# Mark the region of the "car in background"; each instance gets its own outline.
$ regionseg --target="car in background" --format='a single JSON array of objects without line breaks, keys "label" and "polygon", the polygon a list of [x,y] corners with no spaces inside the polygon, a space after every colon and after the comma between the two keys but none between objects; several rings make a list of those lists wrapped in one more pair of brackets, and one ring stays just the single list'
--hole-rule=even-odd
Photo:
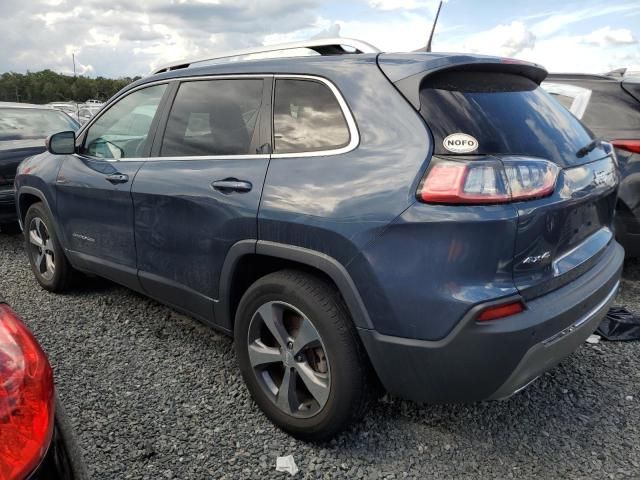
[{"label": "car in background", "polygon": [[37,341],[21,320],[0,296],[0,478],[4,480],[44,479],[51,480],[79,480],[87,478],[81,452],[75,440],[69,421],[55,392],[52,370],[47,358]]},{"label": "car in background", "polygon": [[[150,296],[234,336],[239,368],[256,403],[276,425],[304,440],[327,440],[362,415],[380,383],[392,394],[416,401],[438,403],[500,399],[517,393],[580,346],[602,320],[618,289],[624,253],[611,232],[618,182],[612,146],[595,141],[585,126],[539,87],[548,72],[536,64],[495,57],[438,53],[386,54],[355,40],[355,54],[342,49],[351,39],[315,39],[305,44],[325,57],[274,58],[205,65],[187,61],[170,65],[124,88],[77,134],[70,130],[50,136],[47,152],[21,163],[16,179],[19,211],[25,234],[25,249],[35,278],[45,290],[64,292],[78,271],[99,275]],[[292,45],[262,47],[280,52]]]},{"label": "car in background", "polygon": [[102,108],[102,104],[93,101],[93,102],[81,104],[78,105],[78,120],[81,124],[85,124],[87,122]]},{"label": "car in background", "polygon": [[545,89],[578,118],[598,137],[612,143],[616,150],[621,178],[615,221],[616,238],[625,248],[627,257],[640,257],[640,79],[627,69],[620,69],[605,75],[551,73],[542,85]]},{"label": "car in background", "polygon": [[61,111],[67,114],[75,120],[78,120],[79,104],[72,102],[51,102],[46,105]]},{"label": "car in background", "polygon": [[20,162],[28,157],[45,151],[45,140],[47,136],[63,128],[75,131],[80,127],[79,123],[65,113],[48,106],[14,103],[6,103],[0,102],[0,230],[15,230],[17,219],[15,200],[14,180],[16,169]]}]

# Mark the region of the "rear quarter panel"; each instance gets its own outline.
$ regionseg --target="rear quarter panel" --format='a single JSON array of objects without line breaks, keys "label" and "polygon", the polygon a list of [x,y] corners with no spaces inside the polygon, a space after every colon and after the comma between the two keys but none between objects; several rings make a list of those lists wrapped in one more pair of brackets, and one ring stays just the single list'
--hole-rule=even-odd
[{"label": "rear quarter panel", "polygon": [[268,171],[259,212],[259,239],[303,247],[329,255],[345,266],[394,219],[414,202],[418,179],[431,150],[430,135],[417,113],[382,74],[373,58],[347,59],[339,64],[319,61],[306,71],[296,72],[317,75],[331,80],[340,91],[352,112],[359,131],[360,145],[349,153],[332,156],[284,158],[272,158]]}]

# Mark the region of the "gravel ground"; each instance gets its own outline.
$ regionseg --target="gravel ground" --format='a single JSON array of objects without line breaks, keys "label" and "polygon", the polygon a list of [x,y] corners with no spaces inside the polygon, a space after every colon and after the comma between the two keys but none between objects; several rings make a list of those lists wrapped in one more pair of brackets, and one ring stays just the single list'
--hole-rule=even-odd
[{"label": "gravel ground", "polygon": [[[90,280],[68,295],[51,295],[38,287],[30,271],[20,236],[0,235],[0,291],[34,331],[54,365],[58,391],[74,425],[92,476],[98,479],[135,478],[288,478],[288,474],[275,472],[276,456],[293,454],[300,471],[296,478],[640,478],[640,343],[585,345],[576,353],[512,400],[468,405],[423,406],[398,400],[380,400],[361,423],[328,444],[310,445],[294,440],[272,426],[252,403],[239,374],[231,341],[196,322],[136,293],[102,280]],[[640,313],[640,262],[628,262],[618,303]]]}]

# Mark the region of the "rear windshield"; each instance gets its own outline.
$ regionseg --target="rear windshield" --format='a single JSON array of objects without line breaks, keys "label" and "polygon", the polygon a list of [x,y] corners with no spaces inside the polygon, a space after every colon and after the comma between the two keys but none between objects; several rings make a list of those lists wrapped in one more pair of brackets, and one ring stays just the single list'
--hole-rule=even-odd
[{"label": "rear windshield", "polygon": [[470,135],[478,141],[478,148],[471,154],[500,154],[533,156],[553,160],[562,158],[569,161],[576,158],[576,152],[592,141],[592,136],[575,117],[563,108],[533,81],[519,75],[489,72],[447,72],[427,77],[421,86],[421,113],[434,135],[436,155],[453,153],[444,148],[443,142],[447,136],[458,133]]},{"label": "rear windshield", "polygon": [[2,108],[0,111],[0,140],[12,140],[35,139],[44,138],[51,134],[62,131],[77,130],[77,126],[71,118],[65,114],[56,110],[50,109],[22,108]]}]

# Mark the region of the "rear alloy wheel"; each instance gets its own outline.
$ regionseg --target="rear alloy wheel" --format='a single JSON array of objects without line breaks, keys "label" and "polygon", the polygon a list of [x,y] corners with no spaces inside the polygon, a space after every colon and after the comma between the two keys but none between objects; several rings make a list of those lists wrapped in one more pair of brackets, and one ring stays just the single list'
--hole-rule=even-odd
[{"label": "rear alloy wheel", "polygon": [[253,315],[249,328],[248,349],[250,362],[257,380],[269,399],[285,414],[300,418],[309,418],[319,412],[326,404],[330,393],[331,379],[330,367],[324,345],[316,328],[307,316],[291,305],[278,301],[264,303]]},{"label": "rear alloy wheel", "polygon": [[369,365],[354,327],[338,292],[330,285],[313,275],[294,270],[284,270],[264,276],[251,286],[242,298],[236,314],[235,343],[239,364],[248,389],[258,405],[276,425],[297,438],[314,441],[331,438],[363,415],[371,395]]},{"label": "rear alloy wheel", "polygon": [[66,258],[57,238],[52,220],[42,203],[36,203],[31,206],[27,212],[24,223],[25,227],[24,231],[26,248],[33,273],[42,287],[52,292],[61,292],[67,289],[72,279],[73,271]]}]

